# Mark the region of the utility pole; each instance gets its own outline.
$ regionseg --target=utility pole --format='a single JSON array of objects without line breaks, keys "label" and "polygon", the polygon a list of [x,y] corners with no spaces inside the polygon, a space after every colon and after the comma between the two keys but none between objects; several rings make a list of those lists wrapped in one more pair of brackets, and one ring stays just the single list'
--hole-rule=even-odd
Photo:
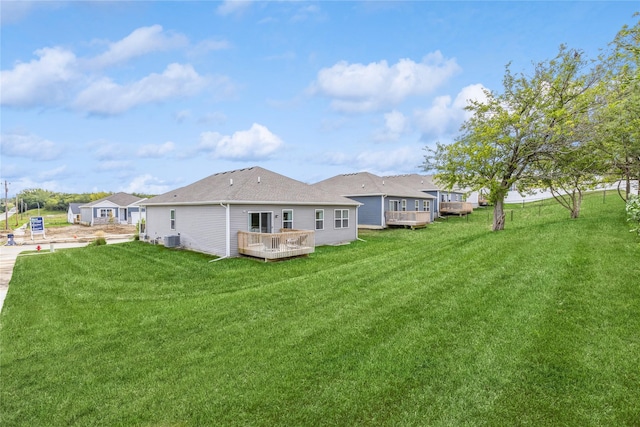
[{"label": "utility pole", "polygon": [[8,204],[7,200],[8,196],[8,184],[6,180],[5,181],[5,217],[6,215],[5,222],[5,230],[8,230]]}]

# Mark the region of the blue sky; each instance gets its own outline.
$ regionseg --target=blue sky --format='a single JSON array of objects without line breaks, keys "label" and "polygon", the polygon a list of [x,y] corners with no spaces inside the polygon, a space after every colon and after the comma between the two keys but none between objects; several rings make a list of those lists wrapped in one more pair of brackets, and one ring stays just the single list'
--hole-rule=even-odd
[{"label": "blue sky", "polygon": [[500,91],[506,63],[511,62],[512,71],[530,71],[532,63],[552,58],[562,43],[583,50],[594,59],[624,25],[634,23],[633,12],[640,10],[637,2],[419,2],[195,1],[187,2],[119,1],[17,2],[1,1],[1,33],[0,127],[1,139],[0,179],[9,181],[10,195],[31,187],[63,192],[118,191],[159,194],[219,172],[257,165],[310,184],[341,173],[365,171],[383,175],[420,172],[425,146],[453,141],[465,116],[464,107],[468,99],[481,99],[483,88]]}]

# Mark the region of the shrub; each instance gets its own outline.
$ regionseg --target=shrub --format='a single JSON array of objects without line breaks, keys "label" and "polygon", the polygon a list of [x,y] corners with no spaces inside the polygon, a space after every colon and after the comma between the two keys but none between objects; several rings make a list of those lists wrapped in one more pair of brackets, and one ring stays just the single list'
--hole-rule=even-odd
[{"label": "shrub", "polygon": [[626,209],[627,215],[627,219],[631,224],[631,231],[637,233],[640,237],[640,196],[632,196],[627,200]]},{"label": "shrub", "polygon": [[105,245],[107,244],[105,235],[104,231],[102,231],[100,230],[95,233],[96,238],[93,243],[93,245],[98,246]]}]

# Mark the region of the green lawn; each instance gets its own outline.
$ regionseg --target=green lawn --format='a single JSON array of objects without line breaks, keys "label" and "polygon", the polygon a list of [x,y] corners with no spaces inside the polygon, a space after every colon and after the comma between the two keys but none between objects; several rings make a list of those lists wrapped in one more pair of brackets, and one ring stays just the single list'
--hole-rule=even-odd
[{"label": "green lawn", "polygon": [[490,232],[490,212],[478,210],[467,219],[455,217],[420,230],[393,230],[361,232],[361,240],[346,246],[318,248],[311,257],[269,264],[249,259],[228,259],[210,263],[208,256],[135,242],[60,251],[19,258],[0,320],[1,419],[3,426],[118,425],[169,426],[234,425],[248,426],[403,425],[484,426],[640,426],[640,244],[628,230],[622,200],[612,195],[594,194],[585,200],[581,219],[570,221],[568,211],[550,203],[508,207],[506,231]]},{"label": "green lawn", "polygon": [[42,216],[44,219],[45,228],[69,226],[67,218],[67,212],[56,211],[52,211],[41,209],[32,209],[21,213],[15,214],[9,218],[8,227],[6,225],[7,222],[5,213],[0,214],[0,227],[2,230],[11,229],[15,229],[25,224],[28,224],[31,216]]}]

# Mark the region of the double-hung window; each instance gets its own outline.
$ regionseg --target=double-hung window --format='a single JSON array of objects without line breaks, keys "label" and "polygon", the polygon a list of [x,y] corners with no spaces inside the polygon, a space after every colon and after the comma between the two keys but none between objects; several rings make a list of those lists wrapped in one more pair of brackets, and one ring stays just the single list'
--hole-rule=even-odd
[{"label": "double-hung window", "polygon": [[403,199],[401,202],[402,207],[401,209],[402,211],[406,211],[407,209],[407,203],[406,199]]},{"label": "double-hung window", "polygon": [[336,229],[347,228],[349,227],[349,210],[347,209],[336,209],[334,212],[335,227]]},{"label": "double-hung window", "polygon": [[419,200],[415,200],[415,206],[414,210],[417,211],[419,211]]},{"label": "double-hung window", "polygon": [[175,209],[171,209],[170,212],[170,230],[175,230],[176,228],[176,220]]},{"label": "double-hung window", "polygon": [[423,210],[429,212],[430,210],[430,201],[428,200],[423,200]]},{"label": "double-hung window", "polygon": [[315,229],[318,230],[323,230],[324,228],[324,210],[320,209],[316,209],[318,210],[315,210]]},{"label": "double-hung window", "polygon": [[283,210],[282,213],[282,228],[285,229],[293,229],[293,210]]}]

